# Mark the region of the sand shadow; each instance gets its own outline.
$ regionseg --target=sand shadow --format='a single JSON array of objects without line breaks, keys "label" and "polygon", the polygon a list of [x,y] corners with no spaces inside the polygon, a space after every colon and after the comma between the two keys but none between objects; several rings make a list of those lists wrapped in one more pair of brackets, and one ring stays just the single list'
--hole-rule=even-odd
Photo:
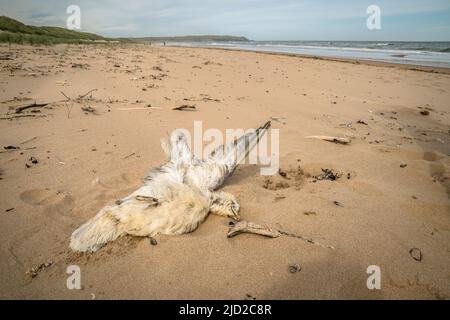
[{"label": "sand shadow", "polygon": [[296,273],[290,273],[286,279],[272,286],[270,289],[263,293],[263,298],[274,299],[292,300],[305,299],[329,299],[376,300],[380,300],[384,298],[383,289],[383,273],[381,277],[381,289],[368,289],[367,284],[367,280],[370,275],[366,273],[367,267],[355,261],[348,261],[349,257],[347,257],[345,267],[343,267],[342,256],[335,255],[326,259],[311,263],[305,262],[302,266],[302,270]]},{"label": "sand shadow", "polygon": [[258,175],[260,173],[260,169],[261,167],[257,165],[241,165],[237,167],[237,168],[233,174],[233,175],[226,179],[225,183],[221,186],[223,187],[238,184]]},{"label": "sand shadow", "polygon": [[417,160],[424,160],[428,162],[430,175],[435,181],[439,182],[446,191],[448,197],[450,200],[450,182],[448,176],[446,167],[440,160],[450,155],[450,143],[446,143],[450,138],[450,126],[447,126],[435,120],[428,115],[422,115],[419,110],[415,111],[404,108],[399,108],[397,113],[398,115],[398,121],[406,132],[412,137],[414,142],[422,149],[422,153],[419,155]]}]

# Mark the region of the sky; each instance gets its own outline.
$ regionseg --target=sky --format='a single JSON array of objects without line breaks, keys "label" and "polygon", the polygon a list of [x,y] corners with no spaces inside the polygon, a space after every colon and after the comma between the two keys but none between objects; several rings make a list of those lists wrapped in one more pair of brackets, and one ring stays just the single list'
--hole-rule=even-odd
[{"label": "sky", "polygon": [[[308,40],[427,41],[450,41],[450,0],[279,0],[95,0],[0,0],[0,15],[5,15],[21,21],[27,24],[65,27],[68,16],[66,10],[69,5],[78,5],[81,10],[81,31],[93,32],[106,36],[129,37],[215,34],[244,36],[252,40]],[[369,30],[366,25],[366,21],[369,16],[366,12],[369,5],[378,5],[381,11],[381,30]]]}]

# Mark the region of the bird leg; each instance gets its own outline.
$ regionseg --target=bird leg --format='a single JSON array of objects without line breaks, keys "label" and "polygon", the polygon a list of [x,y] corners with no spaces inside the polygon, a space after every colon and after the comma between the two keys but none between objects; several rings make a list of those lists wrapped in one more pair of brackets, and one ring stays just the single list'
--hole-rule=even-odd
[{"label": "bird leg", "polygon": [[212,192],[211,196],[211,200],[210,213],[231,218],[235,220],[240,220],[239,209],[240,211],[240,206],[236,199],[234,195],[226,192],[218,191],[220,192]]}]

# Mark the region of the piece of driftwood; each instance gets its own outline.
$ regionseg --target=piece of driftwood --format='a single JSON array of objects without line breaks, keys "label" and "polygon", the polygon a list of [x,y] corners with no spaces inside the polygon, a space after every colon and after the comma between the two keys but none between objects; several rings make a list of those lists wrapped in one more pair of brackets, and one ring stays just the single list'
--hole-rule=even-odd
[{"label": "piece of driftwood", "polygon": [[77,99],[82,99],[89,94],[93,92],[99,90],[97,89],[93,89],[91,90],[86,93],[82,95],[79,95]]},{"label": "piece of driftwood", "polygon": [[69,101],[72,99],[68,96],[62,91],[59,92]]},{"label": "piece of driftwood", "polygon": [[325,136],[308,136],[305,138],[311,138],[318,139],[331,142],[342,144],[348,144],[352,141],[348,138],[343,137]]},{"label": "piece of driftwood", "polygon": [[201,98],[198,99],[194,98],[183,98],[184,101],[202,101],[207,102],[211,101],[216,102],[221,102],[221,100],[219,99],[211,98],[211,97],[207,95],[202,95],[201,93]]},{"label": "piece of driftwood", "polygon": [[19,115],[14,115],[7,117],[0,117],[0,120],[11,120],[17,118],[31,117],[35,118],[46,117],[46,115],[42,115],[28,114],[21,114]]},{"label": "piece of driftwood", "polygon": [[19,143],[22,145],[32,141],[38,138],[37,136],[30,138]]},{"label": "piece of driftwood", "polygon": [[227,237],[230,238],[243,233],[249,233],[256,234],[264,236],[271,238],[276,238],[283,235],[296,238],[301,240],[309,244],[317,245],[326,248],[335,250],[334,246],[324,245],[312,239],[304,237],[301,235],[286,231],[282,230],[277,230],[266,227],[252,222],[244,221],[240,221],[232,224],[227,234]]},{"label": "piece of driftwood", "polygon": [[194,105],[190,105],[184,104],[186,105],[182,105],[177,107],[172,108],[172,110],[178,110],[180,111],[188,109],[196,109],[196,106]]},{"label": "piece of driftwood", "polygon": [[230,238],[242,233],[251,233],[273,238],[279,237],[282,234],[276,230],[274,230],[258,224],[246,221],[240,221],[232,225],[227,234],[227,237]]},{"label": "piece of driftwood", "polygon": [[82,111],[86,112],[87,113],[97,114],[96,109],[94,107],[90,106],[84,106],[86,107],[81,107]]},{"label": "piece of driftwood", "polygon": [[38,104],[35,102],[32,104],[31,104],[19,107],[15,109],[15,113],[20,113],[25,110],[31,108],[38,108],[47,106],[50,103],[42,103]]},{"label": "piece of driftwood", "polygon": [[21,151],[19,152],[26,151],[35,149],[38,147],[30,147],[28,148],[14,149],[0,150],[0,154],[3,153],[11,153],[17,151]]},{"label": "piece of driftwood", "polygon": [[2,147],[6,150],[16,150],[21,148],[18,146],[12,145],[9,145]]},{"label": "piece of driftwood", "polygon": [[123,159],[126,159],[136,154],[135,152],[132,153],[124,157]]}]

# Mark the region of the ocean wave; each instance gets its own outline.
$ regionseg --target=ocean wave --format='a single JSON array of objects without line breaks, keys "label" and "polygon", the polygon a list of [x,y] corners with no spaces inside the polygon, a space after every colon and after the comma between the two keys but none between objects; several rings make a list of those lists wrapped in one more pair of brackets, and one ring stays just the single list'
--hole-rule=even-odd
[{"label": "ocean wave", "polygon": [[414,48],[410,48],[400,49],[402,50],[406,50],[421,51],[433,51],[433,49],[428,47],[412,47]]},{"label": "ocean wave", "polygon": [[[306,45],[296,45],[274,44],[256,44],[255,47],[262,47],[268,49],[272,48],[277,49],[284,49],[288,50],[290,49],[305,50],[309,51],[314,50],[333,51],[340,52],[344,51],[347,52],[360,52],[394,54],[415,54],[419,55],[428,54],[434,54],[438,52],[427,51],[420,48],[401,48],[403,49],[396,48],[384,49],[376,47],[344,47],[328,46]],[[380,47],[385,47],[384,45]]]},{"label": "ocean wave", "polygon": [[260,47],[287,48],[329,48],[335,50],[342,49],[346,50],[350,49],[354,50],[358,49],[361,50],[365,49],[382,50],[414,51],[419,52],[425,52],[448,53],[450,52],[450,42],[368,42],[351,42],[341,41],[335,42],[329,41],[325,42],[315,41],[298,41],[272,42],[270,41],[266,42],[262,41],[260,42],[256,41],[248,44],[253,46]]},{"label": "ocean wave", "polygon": [[373,45],[378,46],[388,46],[393,45],[395,44],[389,43],[377,43]]},{"label": "ocean wave", "polygon": [[450,45],[447,43],[410,43],[374,42],[312,42],[296,42],[292,41],[280,42],[260,42],[255,41],[244,43],[222,43],[216,42],[199,44],[198,42],[192,46],[234,48],[242,50],[303,54],[326,57],[349,58],[391,62],[450,68]]}]

